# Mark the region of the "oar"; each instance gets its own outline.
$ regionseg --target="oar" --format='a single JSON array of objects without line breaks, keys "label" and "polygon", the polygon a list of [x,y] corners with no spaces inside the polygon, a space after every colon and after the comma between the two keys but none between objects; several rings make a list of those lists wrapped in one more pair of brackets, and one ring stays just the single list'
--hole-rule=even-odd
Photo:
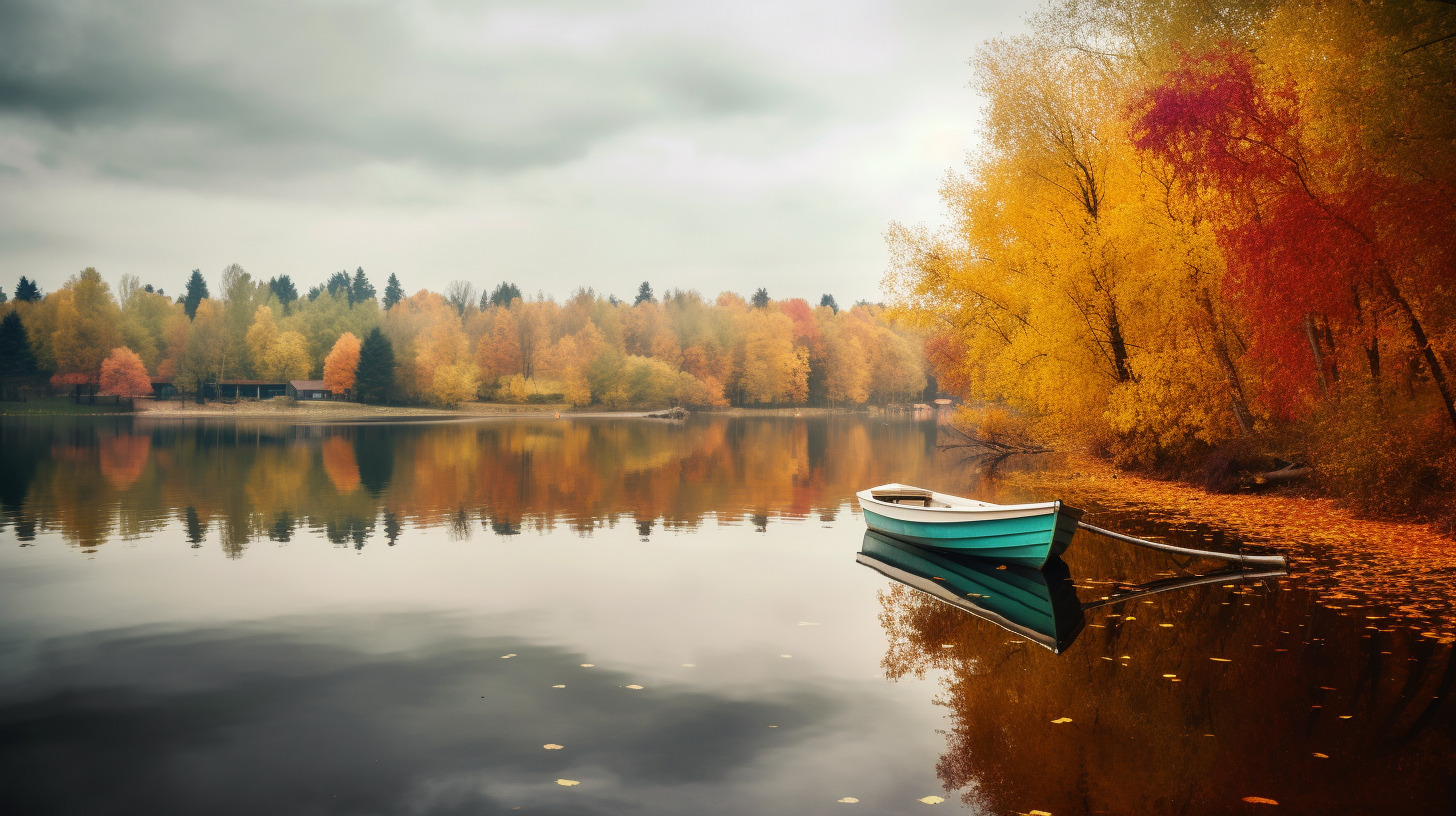
[{"label": "oar", "polygon": [[1198,576],[1175,578],[1167,578],[1139,585],[1131,585],[1130,589],[1119,595],[1115,593],[1102,600],[1082,603],[1082,609],[1086,611],[1164,592],[1184,589],[1206,584],[1230,582],[1242,582],[1287,576],[1288,572],[1284,569],[1271,569],[1259,571],[1247,571],[1226,567],[1223,571]]},{"label": "oar", "polygon": [[1078,526],[1092,532],[1134,545],[1165,552],[1190,556],[1236,561],[1243,564],[1274,566],[1287,569],[1287,561],[1283,555],[1255,555],[1199,550],[1136,538],[1084,523],[1078,521]]}]

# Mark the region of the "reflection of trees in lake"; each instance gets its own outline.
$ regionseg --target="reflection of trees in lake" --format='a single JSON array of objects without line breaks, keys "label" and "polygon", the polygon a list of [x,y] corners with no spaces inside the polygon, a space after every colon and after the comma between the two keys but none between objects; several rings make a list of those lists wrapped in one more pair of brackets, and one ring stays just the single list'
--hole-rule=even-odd
[{"label": "reflection of trees in lake", "polygon": [[[1456,671],[1450,647],[1383,625],[1378,611],[1348,615],[1320,606],[1315,595],[1271,584],[1201,586],[1089,612],[1089,626],[1066,653],[1058,655],[899,584],[881,593],[881,620],[889,642],[883,665],[888,679],[942,672],[950,726],[937,772],[946,787],[990,812],[1224,813],[1236,809],[1245,795],[1266,796],[1304,812],[1385,812],[1396,801],[1442,801],[1456,789],[1456,723],[1448,703]],[[1082,577],[1128,575],[1126,559],[1109,549],[1083,547],[1073,573],[1092,597],[1112,584]]]},{"label": "reflection of trees in lake", "polygon": [[392,544],[407,526],[440,527],[459,539],[484,528],[502,536],[563,525],[582,534],[628,520],[642,532],[696,527],[706,519],[750,519],[760,528],[774,518],[829,518],[865,484],[892,479],[926,481],[933,465],[934,425],[859,419],[708,418],[680,424],[640,421],[511,421],[442,425],[292,426],[278,424],[6,422],[4,480],[0,484],[0,515],[11,525],[34,523],[84,547],[96,546],[117,535],[141,536],[174,520],[183,522],[193,544],[215,528],[220,546],[236,557],[253,540],[290,541],[301,527],[342,545],[360,546],[381,529]]}]

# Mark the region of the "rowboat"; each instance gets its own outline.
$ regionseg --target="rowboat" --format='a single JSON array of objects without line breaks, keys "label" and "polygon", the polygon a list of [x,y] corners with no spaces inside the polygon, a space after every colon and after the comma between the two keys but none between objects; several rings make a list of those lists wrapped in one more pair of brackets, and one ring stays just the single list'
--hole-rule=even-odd
[{"label": "rowboat", "polygon": [[1001,569],[993,562],[945,550],[935,551],[907,543],[867,530],[856,560],[901,584],[996,625],[1059,654],[1069,647],[1084,627],[1085,617],[1066,564],[1056,557],[1040,570],[1014,564]]},{"label": "rowboat", "polygon": [[920,546],[961,552],[1009,564],[1019,564],[1039,568],[1066,550],[1083,512],[1057,501],[1012,505],[997,505],[900,484],[887,484],[856,493],[867,525],[870,529]]}]

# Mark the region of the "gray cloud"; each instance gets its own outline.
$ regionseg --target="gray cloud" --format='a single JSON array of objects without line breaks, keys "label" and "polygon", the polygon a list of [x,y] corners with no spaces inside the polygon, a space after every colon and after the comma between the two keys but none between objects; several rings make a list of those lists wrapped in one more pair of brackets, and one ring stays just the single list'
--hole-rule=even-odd
[{"label": "gray cloud", "polygon": [[452,279],[519,279],[561,297],[581,285],[628,296],[645,277],[659,287],[746,291],[771,283],[774,296],[874,298],[885,261],[880,235],[888,221],[937,219],[939,178],[974,144],[975,107],[966,60],[980,41],[1011,26],[1024,9],[998,0],[747,0],[731,4],[674,0],[419,0],[263,0],[233,4],[217,0],[0,0],[0,164],[16,170],[0,174],[0,274],[36,278],[49,290],[86,265],[113,279],[127,272],[172,289],[195,267],[214,272],[235,261],[260,274],[314,283],[336,268],[363,266],[381,277],[397,272],[408,287],[441,289]]},{"label": "gray cloud", "polygon": [[[428,25],[411,16],[412,5],[388,3],[310,5],[288,2],[207,5],[171,0],[126,3],[30,1],[0,6],[0,111],[50,124],[71,147],[122,173],[281,171],[381,160],[508,171],[569,161],[619,133],[663,120],[693,120],[774,113],[802,115],[815,105],[789,74],[772,72],[733,44],[642,30],[612,31],[605,20],[595,43],[556,42],[512,33],[508,12],[529,9],[545,27],[554,20],[538,6],[507,4],[461,12],[429,6],[445,18]],[[455,35],[437,30],[448,22],[459,26]],[[126,132],[147,138],[128,145]]]}]

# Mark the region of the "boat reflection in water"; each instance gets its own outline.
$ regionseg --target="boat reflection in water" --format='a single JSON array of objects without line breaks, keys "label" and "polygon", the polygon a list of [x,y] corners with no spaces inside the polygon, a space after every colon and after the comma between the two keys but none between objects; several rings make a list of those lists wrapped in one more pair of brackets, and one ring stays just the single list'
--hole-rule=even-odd
[{"label": "boat reflection in water", "polygon": [[1013,564],[1000,564],[989,560],[921,547],[867,530],[857,561],[899,582],[1035,642],[1059,654],[1071,645],[1084,626],[1083,610],[1066,564],[1058,557],[1051,558],[1042,569]]},{"label": "boat reflection in water", "polygon": [[931,550],[872,531],[866,531],[857,561],[904,585],[1028,639],[1058,654],[1070,647],[1085,626],[1085,611],[1166,592],[1212,583],[1254,580],[1287,575],[1284,569],[1252,571],[1235,566],[1199,574],[1170,577],[1139,584],[1123,584],[1099,599],[1085,603],[1080,601],[1067,564],[1055,556],[1041,570],[1017,564],[1007,564],[941,550]]}]

